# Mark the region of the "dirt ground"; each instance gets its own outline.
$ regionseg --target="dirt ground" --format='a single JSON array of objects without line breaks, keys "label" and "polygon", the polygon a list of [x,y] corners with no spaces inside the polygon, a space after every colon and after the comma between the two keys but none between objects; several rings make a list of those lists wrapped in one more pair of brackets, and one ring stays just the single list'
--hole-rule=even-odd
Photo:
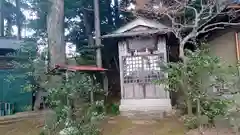
[{"label": "dirt ground", "polygon": [[[191,131],[187,133],[184,129],[183,123],[179,122],[177,119],[172,117],[161,120],[156,121],[154,120],[131,120],[125,117],[117,116],[113,116],[115,117],[110,117],[104,121],[101,128],[102,130],[102,135],[186,135],[199,135],[198,131],[196,130]],[[37,116],[33,116],[26,118],[22,119],[4,120],[0,118],[0,135],[39,135],[43,127],[44,123],[44,117],[40,117],[36,115]],[[208,130],[204,132],[204,135],[235,135],[229,130],[221,130],[221,133],[217,133],[217,131],[215,130]]]},{"label": "dirt ground", "polygon": [[41,131],[42,127],[42,124],[37,121],[35,120],[37,119],[28,119],[30,120],[25,120],[16,122],[3,125],[0,125],[0,131],[1,135],[39,135]]},{"label": "dirt ground", "polygon": [[215,128],[207,129],[201,129],[201,134],[198,129],[189,131],[185,130],[183,123],[178,120],[178,119],[173,117],[160,120],[157,121],[153,120],[130,120],[126,118],[118,116],[116,117],[111,117],[107,120],[105,122],[103,125],[102,131],[102,135],[236,135],[236,133],[234,133],[232,129],[213,129]]},{"label": "dirt ground", "polygon": [[184,128],[182,123],[173,118],[169,118],[162,120],[157,121],[153,120],[131,120],[127,118],[119,116],[115,117],[112,117],[105,121],[105,123],[103,126],[102,131],[102,135],[184,135],[185,133]]},{"label": "dirt ground", "polygon": [[[41,113],[32,115],[34,113],[28,113],[30,114],[25,113],[23,114],[18,114],[14,116],[4,117],[0,117],[0,134],[3,135],[39,135],[43,127],[44,123],[44,117],[40,114]],[[29,117],[26,118],[27,114]]]},{"label": "dirt ground", "polygon": [[[160,121],[148,120],[150,121],[144,120],[131,120],[127,118],[119,116],[114,116],[116,117],[111,117],[104,121],[102,125],[102,135],[184,135],[184,129],[182,124],[172,119],[165,119]],[[11,121],[6,120],[4,121],[0,119],[0,134],[3,135],[39,135],[42,129],[44,122],[44,117],[39,117],[35,116],[30,118],[25,119],[15,120],[15,119]]]}]

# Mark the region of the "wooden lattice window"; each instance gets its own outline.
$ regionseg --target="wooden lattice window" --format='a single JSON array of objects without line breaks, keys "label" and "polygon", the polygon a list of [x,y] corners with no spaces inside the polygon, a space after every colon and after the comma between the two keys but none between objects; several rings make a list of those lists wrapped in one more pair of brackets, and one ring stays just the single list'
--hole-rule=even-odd
[{"label": "wooden lattice window", "polygon": [[125,56],[123,59],[124,68],[123,69],[124,83],[152,83],[152,81],[164,77],[164,75],[160,67],[160,63],[162,63],[164,59],[164,53],[157,55],[135,56]]}]

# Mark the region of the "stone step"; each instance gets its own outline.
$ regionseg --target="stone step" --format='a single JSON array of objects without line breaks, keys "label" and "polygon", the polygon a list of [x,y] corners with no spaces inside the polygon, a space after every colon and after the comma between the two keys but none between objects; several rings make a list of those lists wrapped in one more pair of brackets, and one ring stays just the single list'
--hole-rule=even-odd
[{"label": "stone step", "polygon": [[162,111],[121,111],[121,115],[127,117],[131,119],[135,119],[148,120],[154,119],[155,120],[162,119],[166,117],[166,112]]}]

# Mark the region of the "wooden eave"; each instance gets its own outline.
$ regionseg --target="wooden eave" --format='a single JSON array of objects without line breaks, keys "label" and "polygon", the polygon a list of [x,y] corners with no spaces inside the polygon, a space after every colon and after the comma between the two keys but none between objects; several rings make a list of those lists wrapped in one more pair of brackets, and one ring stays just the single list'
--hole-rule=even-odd
[{"label": "wooden eave", "polygon": [[102,36],[101,37],[102,39],[111,38],[120,38],[131,37],[138,36],[142,36],[157,35],[155,34],[162,35],[167,33],[170,32],[166,29],[161,30],[157,29],[158,30],[152,30],[136,31],[132,31],[121,33],[115,33]]},{"label": "wooden eave", "polygon": [[[156,34],[165,34],[169,32],[169,27],[161,23],[151,20],[140,17],[136,19],[121,27],[115,31],[110,34],[105,35],[101,36],[102,39],[111,38],[123,38],[127,37],[142,36],[146,36]],[[141,26],[146,28],[148,29],[134,30],[134,29],[140,26]]]},{"label": "wooden eave", "polygon": [[228,6],[227,5],[227,9],[240,9],[240,5],[238,4],[232,4]]}]

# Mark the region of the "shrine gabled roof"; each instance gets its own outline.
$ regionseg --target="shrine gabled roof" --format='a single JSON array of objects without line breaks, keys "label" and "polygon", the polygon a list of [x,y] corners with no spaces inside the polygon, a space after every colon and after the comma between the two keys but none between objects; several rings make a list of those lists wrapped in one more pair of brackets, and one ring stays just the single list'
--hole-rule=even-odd
[{"label": "shrine gabled roof", "polygon": [[[155,21],[146,19],[141,17],[140,17],[121,27],[115,31],[110,34],[109,34],[102,36],[102,38],[106,38],[121,37],[128,37],[142,35],[159,34],[164,34],[168,32],[169,28],[169,27],[161,23],[159,23]],[[139,26],[149,28],[145,30],[136,30],[132,31],[133,29],[138,27]]]},{"label": "shrine gabled roof", "polygon": [[157,30],[151,30],[137,31],[121,33],[110,34],[102,36],[102,38],[114,38],[123,37],[121,38],[126,37],[141,36],[145,36],[155,34],[165,34],[167,33],[166,29],[165,31],[156,29]]},{"label": "shrine gabled roof", "polygon": [[138,26],[143,26],[151,28],[160,29],[165,29],[169,28],[165,25],[152,20],[145,19],[145,18],[140,17],[127,24],[121,27],[112,33],[123,33],[132,29]]}]

